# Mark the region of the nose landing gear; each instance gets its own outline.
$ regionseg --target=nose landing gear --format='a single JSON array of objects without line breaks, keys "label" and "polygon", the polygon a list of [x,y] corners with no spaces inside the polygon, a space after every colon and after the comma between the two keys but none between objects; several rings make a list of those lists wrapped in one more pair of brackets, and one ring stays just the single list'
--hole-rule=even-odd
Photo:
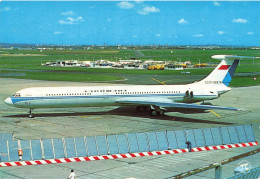
[{"label": "nose landing gear", "polygon": [[30,109],[29,112],[29,118],[34,118],[34,113],[32,113],[32,109]]}]

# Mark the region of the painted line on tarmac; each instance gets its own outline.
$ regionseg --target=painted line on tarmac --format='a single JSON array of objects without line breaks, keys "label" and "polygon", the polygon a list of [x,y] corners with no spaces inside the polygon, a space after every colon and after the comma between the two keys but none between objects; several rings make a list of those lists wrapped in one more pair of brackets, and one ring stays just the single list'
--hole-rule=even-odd
[{"label": "painted line on tarmac", "polygon": [[[154,156],[165,155],[172,154],[187,153],[189,152],[188,147],[184,149],[165,150],[161,151],[146,152],[134,153],[120,154],[108,155],[96,156],[82,157],[70,158],[50,159],[43,160],[29,161],[22,161],[6,162],[2,162],[0,163],[0,167],[22,166],[35,165],[53,164],[60,163],[68,163],[75,162],[92,161],[103,160],[114,159],[118,159],[133,158],[137,157]],[[192,148],[190,152],[197,152],[204,151],[217,150],[235,148],[242,147],[257,146],[259,142],[255,141],[257,142],[240,143],[214,146],[209,146]]]},{"label": "painted line on tarmac", "polygon": [[93,116],[79,116],[82,118],[88,118]]},{"label": "painted line on tarmac", "polygon": [[[222,117],[221,116],[212,110],[207,110],[210,112],[214,114],[218,117]],[[201,104],[197,103],[195,103],[199,105]]]},{"label": "painted line on tarmac", "polygon": [[209,110],[210,112],[214,114],[218,117],[222,117],[220,115],[215,112],[211,110]]},{"label": "painted line on tarmac", "polygon": [[160,81],[154,78],[150,78],[153,80],[161,84],[166,85],[163,81]]}]

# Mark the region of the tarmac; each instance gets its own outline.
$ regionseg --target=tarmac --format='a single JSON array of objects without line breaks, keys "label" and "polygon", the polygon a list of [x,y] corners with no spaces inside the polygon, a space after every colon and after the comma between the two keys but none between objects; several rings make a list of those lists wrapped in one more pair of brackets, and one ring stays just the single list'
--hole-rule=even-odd
[{"label": "tarmac", "polygon": [[[260,114],[259,106],[260,96],[260,86],[234,88],[229,92],[223,95],[218,99],[211,101],[212,104],[230,107],[245,108],[241,111],[228,111],[214,110],[220,117],[210,112],[199,113],[180,111],[176,112],[172,111],[167,111],[164,116],[159,116],[153,117],[145,113],[143,114],[137,113],[135,107],[111,107],[71,108],[49,109],[38,109],[34,111],[36,118],[28,119],[28,109],[13,108],[4,104],[4,99],[12,95],[18,90],[29,87],[50,86],[78,86],[97,85],[96,83],[84,83],[44,81],[4,78],[0,78],[0,123],[1,129],[0,133],[14,133],[16,139],[26,140],[30,139],[72,137],[130,133],[172,130],[178,130],[196,128],[206,128],[236,125],[253,124],[254,133],[258,142],[260,137],[260,122],[259,118]],[[188,153],[179,154],[122,159],[108,160],[85,162],[77,162],[58,164],[17,167],[8,167],[0,168],[0,178],[67,178],[72,168],[75,171],[77,178],[89,178],[93,179],[106,178],[140,179],[147,178],[168,178],[181,173],[216,162],[259,148],[257,145],[256,147],[250,147],[220,150]],[[260,153],[238,160],[223,166],[223,177],[232,176],[236,168],[243,159],[251,163],[252,167],[256,167],[260,165]],[[187,178],[214,178],[215,173],[212,169]],[[98,83],[99,85],[109,85],[105,83]]]}]

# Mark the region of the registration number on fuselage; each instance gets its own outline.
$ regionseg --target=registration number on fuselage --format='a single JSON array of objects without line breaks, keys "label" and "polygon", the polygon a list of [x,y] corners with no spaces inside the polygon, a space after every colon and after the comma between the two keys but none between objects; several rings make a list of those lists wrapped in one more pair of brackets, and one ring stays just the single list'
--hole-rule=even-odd
[{"label": "registration number on fuselage", "polygon": [[205,81],[205,84],[222,84],[222,82],[220,81]]}]

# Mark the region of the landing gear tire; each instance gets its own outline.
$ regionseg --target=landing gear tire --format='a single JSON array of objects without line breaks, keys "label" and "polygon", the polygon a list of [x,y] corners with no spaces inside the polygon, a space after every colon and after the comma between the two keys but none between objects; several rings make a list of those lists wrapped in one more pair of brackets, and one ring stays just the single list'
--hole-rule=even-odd
[{"label": "landing gear tire", "polygon": [[30,109],[29,112],[29,118],[34,118],[34,114],[32,113],[32,109]]},{"label": "landing gear tire", "polygon": [[156,110],[151,110],[150,113],[152,116],[156,116],[157,114]]},{"label": "landing gear tire", "polygon": [[159,115],[164,115],[164,110],[161,110],[159,111],[158,112]]}]

